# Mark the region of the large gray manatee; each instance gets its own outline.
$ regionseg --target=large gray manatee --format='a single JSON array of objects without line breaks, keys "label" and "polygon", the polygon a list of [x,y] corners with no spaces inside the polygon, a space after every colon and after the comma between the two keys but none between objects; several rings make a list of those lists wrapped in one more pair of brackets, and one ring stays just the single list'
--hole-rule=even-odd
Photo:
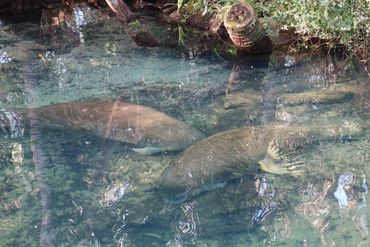
[{"label": "large gray manatee", "polygon": [[246,127],[230,130],[213,135],[194,144],[181,153],[164,171],[161,177],[160,188],[166,199],[172,202],[180,202],[206,191],[225,186],[227,181],[240,176],[249,172],[255,172],[258,167],[267,172],[278,174],[287,174],[295,176],[299,176],[302,172],[297,166],[294,160],[294,155],[298,149],[306,146],[314,140],[312,132],[304,128],[281,125],[273,125],[271,126]]},{"label": "large gray manatee", "polygon": [[327,141],[331,140],[361,138],[368,136],[369,122],[355,122],[342,124],[330,124],[304,127],[297,125],[285,125],[275,124],[260,126],[243,127],[222,132],[201,140],[184,150],[162,173],[159,188],[165,199],[175,203],[183,201],[206,191],[212,190],[218,187],[224,187],[231,180],[247,173],[254,173],[258,167],[264,171],[276,174],[285,174],[299,177],[304,171],[298,159],[302,149],[311,148],[311,144],[321,141]]},{"label": "large gray manatee", "polygon": [[204,137],[201,132],[183,122],[148,107],[119,101],[87,101],[85,102],[71,102],[51,105],[30,109],[32,113],[31,116],[36,117],[38,122],[41,126],[70,128],[75,129],[82,129],[90,131],[94,134],[106,138],[133,144],[137,147],[132,149],[138,153],[148,155],[167,150],[171,151],[182,150]]}]

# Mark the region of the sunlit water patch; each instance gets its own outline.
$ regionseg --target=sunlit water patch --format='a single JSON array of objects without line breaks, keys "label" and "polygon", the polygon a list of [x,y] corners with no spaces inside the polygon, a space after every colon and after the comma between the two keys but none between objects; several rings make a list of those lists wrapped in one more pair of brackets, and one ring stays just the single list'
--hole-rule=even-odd
[{"label": "sunlit water patch", "polygon": [[[37,38],[40,30],[37,24],[2,24],[0,62],[0,180],[0,234],[1,246],[64,246],[256,246],[271,244],[289,246],[307,246],[328,245],[341,246],[368,246],[368,189],[370,154],[369,126],[370,114],[370,84],[366,76],[350,61],[344,61],[334,56],[273,55],[265,67],[249,62],[241,63],[231,62],[207,53],[190,56],[180,48],[145,48],[136,46],[115,19],[86,23],[81,18],[81,13],[77,9],[75,13],[79,21],[75,32],[84,40],[61,48]],[[171,177],[172,181],[190,181],[184,185],[183,197],[167,195],[162,183],[165,169],[176,164],[186,148],[200,142],[204,138],[232,129],[251,126],[261,126],[260,138],[272,124],[277,124],[287,131],[287,137],[273,135],[265,150],[256,151],[259,144],[248,138],[247,143],[232,143],[236,136],[227,136],[231,141],[221,149],[211,140],[204,150],[196,150],[197,156],[189,156],[183,173]],[[261,160],[299,171],[291,176],[263,172],[258,165],[259,153],[267,154]],[[118,101],[134,104],[136,109],[149,109],[150,114],[139,110],[129,116],[114,111],[128,111],[128,104],[119,104]],[[303,131],[314,131],[316,137],[308,142],[287,138],[293,136],[304,137]],[[235,161],[239,151],[250,155],[251,164],[240,164]],[[92,108],[86,102],[101,106],[103,102],[124,107]],[[223,156],[222,164],[211,155],[213,148]],[[208,162],[198,175],[194,173],[201,160]],[[81,107],[63,108],[61,103],[74,101],[70,104]],[[171,125],[165,125],[162,119],[171,119]],[[295,136],[290,131],[303,130]],[[167,144],[159,149],[161,143]]]}]

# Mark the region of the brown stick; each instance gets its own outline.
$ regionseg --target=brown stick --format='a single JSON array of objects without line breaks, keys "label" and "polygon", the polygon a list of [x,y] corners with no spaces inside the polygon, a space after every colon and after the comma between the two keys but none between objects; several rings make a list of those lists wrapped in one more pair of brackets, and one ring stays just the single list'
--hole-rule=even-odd
[{"label": "brown stick", "polygon": [[108,5],[110,8],[116,15],[119,20],[126,23],[130,22],[134,17],[134,15],[130,10],[123,0],[105,0]]}]

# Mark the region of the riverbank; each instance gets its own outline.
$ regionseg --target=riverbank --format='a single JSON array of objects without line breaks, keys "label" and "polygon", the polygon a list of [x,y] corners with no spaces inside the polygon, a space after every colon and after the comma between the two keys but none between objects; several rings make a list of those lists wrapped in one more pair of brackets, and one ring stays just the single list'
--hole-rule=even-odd
[{"label": "riverbank", "polygon": [[[77,4],[88,4],[89,8],[94,10],[89,15],[102,15],[98,12],[104,12],[112,17],[116,16],[121,21],[124,28],[138,45],[147,47],[160,46],[171,46],[184,43],[185,36],[196,36],[200,37],[197,42],[207,43],[216,42],[222,51],[216,50],[220,53],[238,54],[242,56],[265,53],[278,49],[293,53],[306,52],[310,50],[323,50],[329,52],[341,53],[349,57],[356,57],[368,72],[369,60],[369,44],[370,26],[367,12],[369,5],[369,1],[361,1],[355,4],[348,0],[342,1],[333,0],[321,1],[289,1],[251,0],[245,1],[252,7],[251,11],[241,12],[236,17],[240,20],[249,15],[254,15],[253,26],[256,30],[239,31],[243,33],[252,33],[255,37],[244,39],[244,43],[253,43],[254,47],[240,47],[230,31],[225,13],[233,6],[241,1],[234,0],[220,1],[191,0],[187,1],[179,0],[147,1],[137,0],[131,1],[89,0],[72,1],[60,0],[44,0],[33,3],[3,0],[0,4],[0,19],[29,17],[40,18],[40,24],[44,21],[42,16],[51,9],[57,8],[62,11],[51,17],[50,25],[59,25],[66,21],[64,17],[71,13]],[[142,24],[140,18],[146,17],[150,18],[154,16],[162,22],[179,27],[177,37],[171,41],[163,41],[163,37],[155,35],[155,31]]]}]

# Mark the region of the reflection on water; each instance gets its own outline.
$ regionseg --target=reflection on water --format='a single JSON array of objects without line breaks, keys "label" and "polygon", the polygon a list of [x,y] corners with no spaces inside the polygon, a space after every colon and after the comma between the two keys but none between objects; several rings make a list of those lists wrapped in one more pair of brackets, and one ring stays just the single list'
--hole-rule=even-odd
[{"label": "reflection on water", "polygon": [[173,227],[172,228],[174,232],[175,236],[175,240],[176,244],[180,245],[185,241],[192,243],[196,237],[199,230],[198,228],[197,230],[197,226],[199,219],[196,209],[196,203],[194,202],[187,202],[182,204],[181,204],[178,210],[179,212],[176,214],[174,219],[172,223]]},{"label": "reflection on water", "polygon": [[3,109],[4,110],[0,110],[0,125],[1,131],[0,133],[5,136],[12,138],[23,137],[24,133],[24,126],[22,126],[22,120],[16,113],[11,111],[7,111]]},{"label": "reflection on water", "polygon": [[39,24],[5,24],[1,26],[0,77],[0,240],[1,246],[58,246],[256,246],[268,244],[291,246],[368,246],[368,212],[367,208],[370,153],[369,125],[370,117],[370,82],[354,63],[330,56],[271,54],[270,60],[230,62],[195,47],[197,53],[190,58],[183,48],[138,48],[115,20],[89,21],[80,19],[82,10],[77,9],[74,13],[77,22],[72,34],[80,41],[61,44],[57,40],[38,40]]}]

